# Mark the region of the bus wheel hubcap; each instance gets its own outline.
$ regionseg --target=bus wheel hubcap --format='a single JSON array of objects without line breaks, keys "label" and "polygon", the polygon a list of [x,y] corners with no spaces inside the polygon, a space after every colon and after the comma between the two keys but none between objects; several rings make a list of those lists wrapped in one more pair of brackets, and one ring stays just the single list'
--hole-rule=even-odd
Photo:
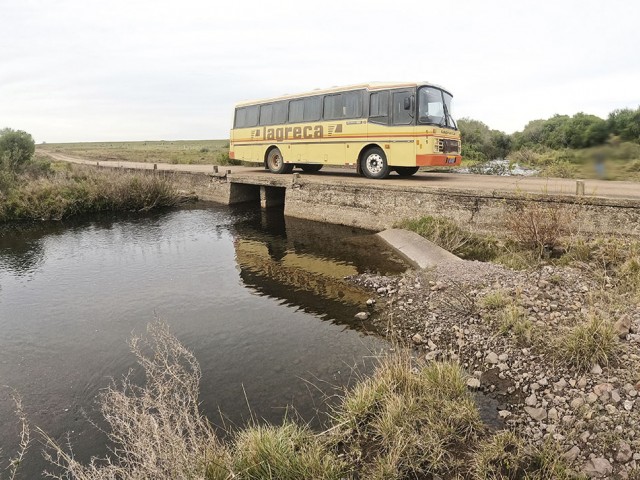
[{"label": "bus wheel hubcap", "polygon": [[380,173],[383,167],[383,162],[382,157],[378,154],[372,154],[367,157],[366,164],[368,171],[374,174]]}]

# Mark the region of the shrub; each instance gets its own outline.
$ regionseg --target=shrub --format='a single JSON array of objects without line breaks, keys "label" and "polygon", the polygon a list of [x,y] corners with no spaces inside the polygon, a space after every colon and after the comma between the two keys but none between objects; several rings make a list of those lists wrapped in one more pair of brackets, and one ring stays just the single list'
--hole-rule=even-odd
[{"label": "shrub", "polygon": [[228,461],[228,453],[218,442],[213,429],[205,417],[200,414],[198,397],[201,374],[199,365],[193,354],[182,345],[163,323],[156,321],[148,327],[148,337],[144,339],[134,337],[131,342],[132,349],[145,373],[145,386],[136,386],[127,375],[120,384],[115,382],[99,396],[101,411],[110,428],[108,436],[116,446],[109,458],[94,460],[88,465],[79,464],[73,456],[47,437],[47,443],[50,452],[46,456],[49,461],[63,470],[63,475],[48,474],[54,479],[73,478],[77,480],[95,480],[121,478],[151,478],[161,480],[188,478],[221,480],[231,475],[224,475],[224,466]]},{"label": "shrub", "polygon": [[557,203],[536,201],[524,202],[519,205],[505,216],[504,222],[507,230],[515,240],[525,247],[533,250],[541,257],[546,250],[550,250],[559,245],[561,238],[573,230],[575,219],[575,210],[563,206]]},{"label": "shrub", "polygon": [[31,135],[24,131],[5,128],[0,131],[0,168],[3,165],[10,170],[17,171],[21,169],[26,163],[30,161],[35,151],[35,143]]}]

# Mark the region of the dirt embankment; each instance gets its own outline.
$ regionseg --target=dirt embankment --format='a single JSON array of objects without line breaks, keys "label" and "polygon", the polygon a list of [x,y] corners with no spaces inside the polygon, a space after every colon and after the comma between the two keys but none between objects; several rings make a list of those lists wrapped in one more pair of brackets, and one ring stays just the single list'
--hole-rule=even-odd
[{"label": "dirt embankment", "polygon": [[[613,283],[599,278],[585,265],[583,269],[545,265],[526,271],[514,271],[489,263],[464,261],[443,264],[432,270],[410,272],[401,277],[357,276],[353,281],[372,290],[372,318],[379,330],[410,344],[426,360],[457,359],[471,376],[467,386],[497,398],[499,405],[496,413],[504,425],[537,446],[549,441],[556,442],[574,469],[594,478],[637,478],[640,466],[640,304],[618,298]],[[615,332],[602,347],[599,343],[599,319]],[[576,334],[585,331],[584,339]]]}]

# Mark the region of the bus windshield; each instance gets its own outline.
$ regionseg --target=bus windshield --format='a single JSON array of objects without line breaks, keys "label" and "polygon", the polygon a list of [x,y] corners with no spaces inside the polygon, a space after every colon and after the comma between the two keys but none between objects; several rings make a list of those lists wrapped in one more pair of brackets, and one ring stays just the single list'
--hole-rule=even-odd
[{"label": "bus windshield", "polygon": [[451,115],[451,108],[452,96],[443,90],[433,87],[424,87],[419,90],[418,101],[418,123],[423,124],[436,125],[449,128],[458,129]]}]

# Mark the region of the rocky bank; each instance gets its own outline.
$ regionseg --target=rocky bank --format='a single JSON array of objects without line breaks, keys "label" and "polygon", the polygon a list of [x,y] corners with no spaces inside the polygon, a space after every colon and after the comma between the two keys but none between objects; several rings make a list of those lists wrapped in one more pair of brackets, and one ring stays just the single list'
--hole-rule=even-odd
[{"label": "rocky bank", "polygon": [[[592,267],[573,268],[548,264],[526,271],[515,271],[490,263],[463,261],[442,264],[431,270],[411,271],[400,277],[361,275],[351,279],[373,292],[368,304],[371,319],[378,330],[412,346],[424,360],[456,359],[469,373],[468,387],[495,398],[499,404],[496,413],[505,426],[538,446],[549,439],[556,442],[574,470],[590,478],[640,478],[640,305],[624,295],[610,278],[593,274]],[[561,337],[593,315],[605,317],[614,324],[618,335],[615,358],[607,364],[596,364],[580,369],[563,359]],[[516,315],[504,314],[508,308]]]}]

